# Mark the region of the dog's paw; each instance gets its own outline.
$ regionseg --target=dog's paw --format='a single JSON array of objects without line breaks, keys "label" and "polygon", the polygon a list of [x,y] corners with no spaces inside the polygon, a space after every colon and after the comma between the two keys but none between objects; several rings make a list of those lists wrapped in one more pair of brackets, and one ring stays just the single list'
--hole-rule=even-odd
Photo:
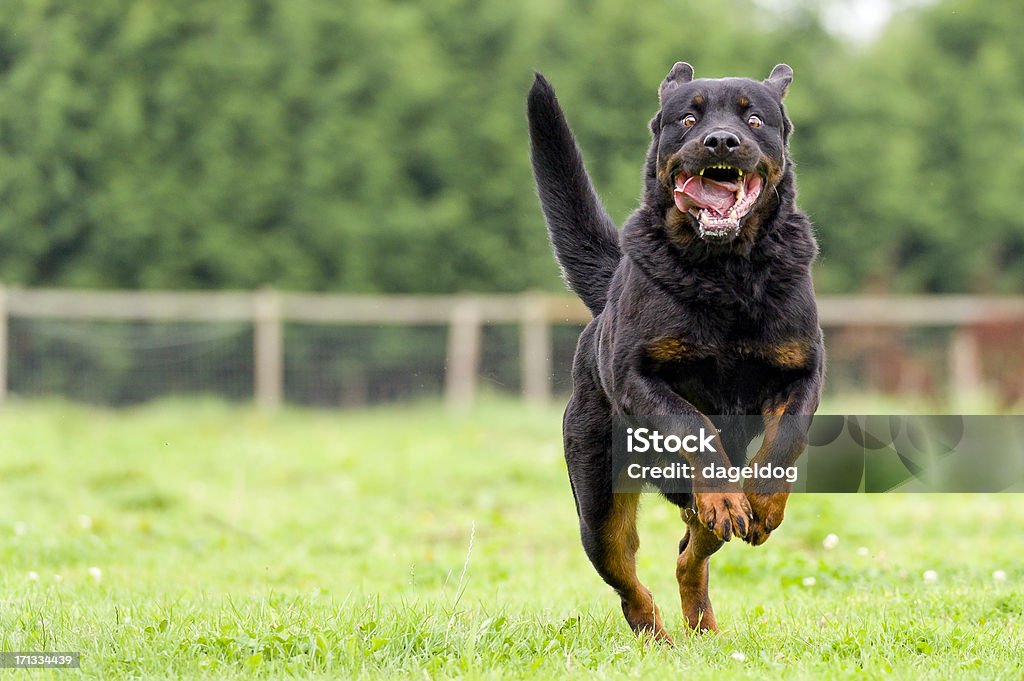
[{"label": "dog's paw", "polygon": [[740,491],[734,492],[713,492],[697,493],[695,496],[697,515],[700,522],[711,531],[722,541],[729,541],[734,535],[745,539],[748,535],[751,519],[751,508],[746,496]]},{"label": "dog's paw", "polygon": [[783,521],[787,501],[789,493],[747,493],[747,499],[754,515],[746,536],[745,540],[754,546],[762,544],[767,540],[771,532],[775,530]]}]

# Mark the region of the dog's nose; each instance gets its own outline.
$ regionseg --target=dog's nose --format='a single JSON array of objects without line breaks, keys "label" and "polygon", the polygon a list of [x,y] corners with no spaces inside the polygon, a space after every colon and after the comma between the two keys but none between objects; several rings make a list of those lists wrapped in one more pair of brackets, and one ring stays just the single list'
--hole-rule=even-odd
[{"label": "dog's nose", "polygon": [[704,146],[709,150],[721,156],[723,156],[740,146],[741,141],[737,135],[725,130],[717,130],[708,134],[703,141]]}]

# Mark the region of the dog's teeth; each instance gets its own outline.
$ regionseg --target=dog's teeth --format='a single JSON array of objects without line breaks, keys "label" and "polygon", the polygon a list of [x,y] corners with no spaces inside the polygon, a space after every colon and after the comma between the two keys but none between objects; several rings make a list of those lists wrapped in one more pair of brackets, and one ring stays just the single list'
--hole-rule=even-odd
[{"label": "dog's teeth", "polygon": [[743,171],[740,169],[738,169],[738,173],[741,178],[743,175]]},{"label": "dog's teeth", "polygon": [[702,169],[699,171],[699,175],[702,177],[706,169]]}]

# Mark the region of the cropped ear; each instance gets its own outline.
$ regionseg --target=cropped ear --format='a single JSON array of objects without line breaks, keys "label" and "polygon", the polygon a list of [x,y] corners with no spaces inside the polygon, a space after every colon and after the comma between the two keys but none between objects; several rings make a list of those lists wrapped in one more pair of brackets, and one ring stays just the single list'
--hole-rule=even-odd
[{"label": "cropped ear", "polygon": [[791,83],[793,78],[793,71],[791,67],[785,64],[778,64],[773,69],[771,73],[764,83],[767,86],[777,95],[780,100],[784,98]]},{"label": "cropped ear", "polygon": [[659,89],[659,100],[663,104],[671,91],[683,84],[690,82],[693,78],[693,67],[685,62],[676,62],[668,74],[662,82]]}]

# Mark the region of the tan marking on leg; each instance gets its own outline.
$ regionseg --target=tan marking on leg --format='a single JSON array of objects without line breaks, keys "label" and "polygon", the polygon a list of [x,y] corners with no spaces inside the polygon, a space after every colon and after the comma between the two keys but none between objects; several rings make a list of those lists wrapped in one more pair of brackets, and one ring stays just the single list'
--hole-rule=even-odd
[{"label": "tan marking on leg", "polygon": [[699,521],[689,509],[685,509],[680,513],[687,525],[686,545],[677,560],[676,575],[678,584],[683,618],[693,631],[719,631],[708,592],[710,556],[723,546],[723,542],[719,539]]},{"label": "tan marking on leg", "polygon": [[[767,414],[765,418],[766,428],[768,425],[768,421],[767,416],[776,417],[780,417],[784,415],[789,405],[789,400],[786,399],[773,406],[767,410]],[[771,419],[772,423],[777,427],[778,422],[777,419]]]},{"label": "tan marking on leg", "polygon": [[[756,482],[752,477],[744,483],[744,491],[754,517],[747,540],[753,546],[765,543],[771,532],[779,526],[783,520],[789,493],[789,484],[784,484],[782,491],[775,491],[777,486]],[[787,399],[776,405],[764,408],[763,419],[765,430],[763,442],[758,452],[751,460],[749,465],[753,466],[766,463],[772,447],[778,436],[779,428],[790,401]]]},{"label": "tan marking on leg", "polygon": [[636,573],[636,553],[639,547],[639,536],[636,529],[636,514],[640,495],[618,493],[613,495],[612,507],[602,530],[605,549],[603,568],[614,581],[621,586],[617,587],[622,603],[622,610],[630,626],[637,635],[645,633],[658,640],[671,643],[671,639],[665,629],[658,609],[649,590],[639,580]]}]

